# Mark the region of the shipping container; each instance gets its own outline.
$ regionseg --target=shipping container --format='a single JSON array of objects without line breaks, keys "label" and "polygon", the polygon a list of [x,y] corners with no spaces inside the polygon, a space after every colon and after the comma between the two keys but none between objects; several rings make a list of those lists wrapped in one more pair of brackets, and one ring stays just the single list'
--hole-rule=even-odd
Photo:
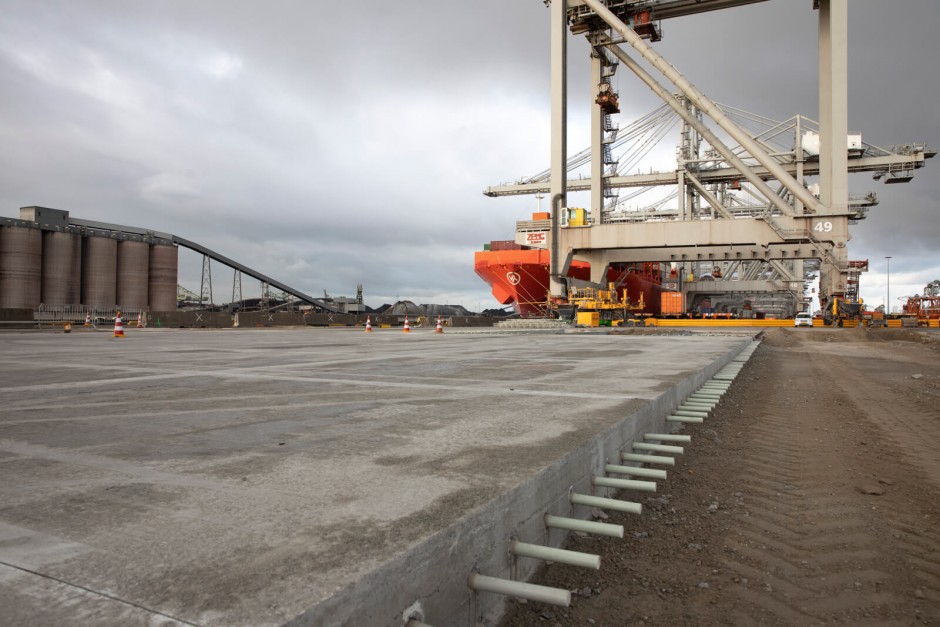
[{"label": "shipping container", "polygon": [[497,241],[491,241],[489,250],[494,251],[518,250],[522,249],[522,246],[518,244],[513,240],[499,240]]},{"label": "shipping container", "polygon": [[661,315],[682,315],[685,311],[682,293],[680,292],[661,292]]}]

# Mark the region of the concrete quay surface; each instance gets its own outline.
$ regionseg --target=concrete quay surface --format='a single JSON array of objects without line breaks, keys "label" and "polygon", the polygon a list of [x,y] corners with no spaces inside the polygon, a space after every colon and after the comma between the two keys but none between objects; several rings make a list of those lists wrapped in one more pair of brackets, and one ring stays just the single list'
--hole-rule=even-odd
[{"label": "concrete quay surface", "polygon": [[[509,539],[561,546],[565,532],[544,529],[543,513],[585,518],[586,508],[568,504],[569,489],[591,494],[590,477],[643,431],[666,429],[664,415],[749,343],[755,330],[719,334],[653,335],[474,333],[346,329],[128,330],[122,340],[107,332],[76,329],[71,333],[6,332],[0,340],[0,624],[153,625],[401,625],[411,611],[432,625],[490,624],[502,611],[504,599],[491,594],[471,594],[465,581],[471,572],[510,577]],[[537,567],[532,559],[515,565],[523,579]]]}]

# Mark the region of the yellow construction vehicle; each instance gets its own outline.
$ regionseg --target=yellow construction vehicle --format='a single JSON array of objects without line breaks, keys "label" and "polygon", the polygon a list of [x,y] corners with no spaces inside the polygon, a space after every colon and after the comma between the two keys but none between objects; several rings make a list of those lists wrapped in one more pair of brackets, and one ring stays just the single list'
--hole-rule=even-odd
[{"label": "yellow construction vehicle", "polygon": [[845,321],[860,321],[862,318],[863,303],[850,302],[842,298],[837,297],[832,300],[830,305],[826,307],[823,313],[824,324],[842,327]]},{"label": "yellow construction vehicle", "polygon": [[616,326],[632,318],[631,313],[641,311],[646,307],[642,293],[638,303],[634,304],[630,302],[625,288],[620,289],[613,283],[608,283],[608,289],[604,290],[591,287],[569,289],[568,300],[569,304],[574,305],[577,312],[576,320],[577,324],[587,326]]}]

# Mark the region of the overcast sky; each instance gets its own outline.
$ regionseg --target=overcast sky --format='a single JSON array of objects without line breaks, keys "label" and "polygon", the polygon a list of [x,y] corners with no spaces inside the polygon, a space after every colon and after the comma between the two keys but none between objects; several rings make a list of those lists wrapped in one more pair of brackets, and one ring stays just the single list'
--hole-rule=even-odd
[{"label": "overcast sky", "polygon": [[[473,310],[497,305],[473,270],[473,252],[492,239],[512,239],[515,222],[537,208],[534,197],[487,199],[482,188],[536,173],[549,165],[549,12],[541,0],[493,0],[416,2],[291,0],[264,3],[246,0],[0,0],[0,140],[0,215],[17,217],[20,206],[37,205],[66,209],[76,217],[156,229],[191,239],[310,294],[352,295],[360,282],[372,307],[399,299],[464,305]],[[657,49],[712,99],[782,121],[799,112],[818,119],[816,19],[811,0],[771,0],[757,5],[668,21]],[[936,34],[940,27],[940,9],[935,0],[880,1],[850,0],[849,128],[877,146],[922,140],[940,147],[940,74]],[[939,160],[920,170],[911,184],[886,186],[865,175],[850,178],[852,193],[878,192],[881,202],[853,231],[849,257],[870,259],[872,272],[862,277],[862,295],[868,303],[882,304],[885,296],[885,255],[891,255],[891,301],[940,277]],[[588,145],[588,47],[581,36],[569,38],[571,152]],[[615,80],[622,102],[621,127],[661,104],[624,68]],[[181,283],[198,292],[200,258],[181,249]],[[231,298],[232,271],[213,266],[215,301]],[[256,282],[245,280],[245,296],[259,293]]]}]

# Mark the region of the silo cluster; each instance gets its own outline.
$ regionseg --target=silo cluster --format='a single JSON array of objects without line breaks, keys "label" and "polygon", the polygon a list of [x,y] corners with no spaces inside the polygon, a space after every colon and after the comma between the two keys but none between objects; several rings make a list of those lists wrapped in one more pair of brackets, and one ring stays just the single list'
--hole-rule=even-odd
[{"label": "silo cluster", "polygon": [[102,228],[91,228],[69,223],[68,212],[40,207],[21,208],[20,220],[4,219],[0,226],[0,308],[36,308],[40,305],[81,305],[91,308],[122,308],[130,310],[175,311],[177,300],[178,249],[174,242],[157,237]]}]

